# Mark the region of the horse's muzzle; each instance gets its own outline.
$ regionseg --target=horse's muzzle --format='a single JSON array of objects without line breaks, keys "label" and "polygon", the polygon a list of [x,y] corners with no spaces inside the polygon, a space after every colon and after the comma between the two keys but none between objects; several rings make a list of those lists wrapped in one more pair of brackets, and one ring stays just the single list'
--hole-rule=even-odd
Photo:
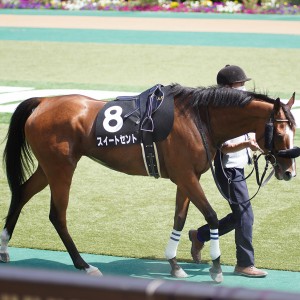
[{"label": "horse's muzzle", "polygon": [[283,178],[286,182],[287,181],[291,180],[293,176],[291,172],[287,171],[283,174]]},{"label": "horse's muzzle", "polygon": [[275,176],[277,180],[280,180],[289,181],[294,177],[292,173],[289,171],[285,171],[287,172],[281,173],[275,172]]}]

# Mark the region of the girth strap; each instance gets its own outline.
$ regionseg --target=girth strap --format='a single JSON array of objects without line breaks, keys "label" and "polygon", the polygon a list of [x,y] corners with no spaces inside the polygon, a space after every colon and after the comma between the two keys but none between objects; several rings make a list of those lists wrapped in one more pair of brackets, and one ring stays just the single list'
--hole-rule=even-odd
[{"label": "girth strap", "polygon": [[160,173],[159,162],[156,146],[153,140],[154,123],[152,117],[153,113],[158,109],[161,104],[164,97],[163,91],[161,90],[162,86],[160,85],[155,85],[151,90],[146,93],[142,93],[139,100],[140,104],[141,111],[146,111],[141,125],[142,139],[142,143],[141,143],[144,161],[148,175],[157,178],[161,177]]},{"label": "girth strap", "polygon": [[144,162],[148,175],[157,178],[161,177],[159,163],[159,161],[156,146],[157,145],[153,142],[154,143],[146,145],[142,143],[141,144]]}]

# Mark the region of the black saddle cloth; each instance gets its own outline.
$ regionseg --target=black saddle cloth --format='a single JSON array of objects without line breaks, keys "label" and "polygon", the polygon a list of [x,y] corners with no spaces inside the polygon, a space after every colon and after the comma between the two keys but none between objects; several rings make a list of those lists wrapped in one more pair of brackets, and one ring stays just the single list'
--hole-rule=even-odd
[{"label": "black saddle cloth", "polygon": [[153,142],[165,140],[172,128],[174,119],[174,99],[169,86],[164,87],[158,84],[151,88],[136,96],[120,96],[115,100],[108,102],[98,114],[96,118],[96,141],[98,147],[129,145],[142,142],[145,133],[150,134]]}]

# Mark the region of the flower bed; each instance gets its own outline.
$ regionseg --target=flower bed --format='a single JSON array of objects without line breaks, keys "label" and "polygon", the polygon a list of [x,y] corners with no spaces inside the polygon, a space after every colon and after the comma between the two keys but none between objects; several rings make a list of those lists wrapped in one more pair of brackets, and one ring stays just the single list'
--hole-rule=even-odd
[{"label": "flower bed", "polygon": [[292,15],[296,14],[300,14],[300,5],[293,4],[276,0],[264,1],[257,5],[257,1],[245,0],[241,3],[237,1],[213,2],[209,0],[191,1],[180,2],[172,1],[161,1],[155,2],[147,0],[143,1],[105,0],[70,0],[66,1],[54,0],[45,0],[41,1],[33,0],[0,0],[0,8],[36,9],[52,9],[75,10],[91,10],[114,11],[152,11],[157,12],[161,11],[168,12],[191,12],[214,13],[235,13],[258,14],[288,14]]}]

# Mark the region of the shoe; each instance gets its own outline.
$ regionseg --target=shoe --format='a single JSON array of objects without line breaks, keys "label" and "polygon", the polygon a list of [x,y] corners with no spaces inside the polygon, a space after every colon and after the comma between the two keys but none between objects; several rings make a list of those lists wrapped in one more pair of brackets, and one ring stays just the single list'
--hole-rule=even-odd
[{"label": "shoe", "polygon": [[201,255],[200,251],[203,249],[204,245],[204,243],[200,242],[197,237],[197,230],[190,230],[189,233],[189,239],[192,243],[191,248],[191,255],[195,263],[199,264],[201,260]]},{"label": "shoe", "polygon": [[234,272],[237,276],[238,275],[249,277],[254,277],[258,278],[265,277],[269,274],[268,273],[262,270],[256,268],[255,266],[243,267],[236,266],[234,270]]}]

